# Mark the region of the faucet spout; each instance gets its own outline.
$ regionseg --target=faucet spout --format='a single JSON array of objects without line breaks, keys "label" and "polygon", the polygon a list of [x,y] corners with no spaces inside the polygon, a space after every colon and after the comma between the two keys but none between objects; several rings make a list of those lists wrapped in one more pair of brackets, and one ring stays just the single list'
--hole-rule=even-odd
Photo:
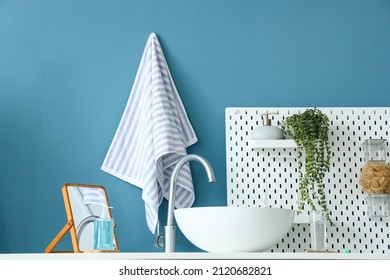
[{"label": "faucet spout", "polygon": [[167,225],[165,227],[165,252],[175,252],[176,242],[175,243],[176,235],[175,237],[174,216],[174,208],[176,193],[176,185],[177,179],[181,169],[187,162],[192,161],[197,161],[202,164],[206,171],[209,182],[211,183],[215,182],[215,177],[214,172],[209,162],[204,158],[198,155],[190,154],[183,157],[176,165],[172,173],[170,183],[170,191],[168,205]]}]

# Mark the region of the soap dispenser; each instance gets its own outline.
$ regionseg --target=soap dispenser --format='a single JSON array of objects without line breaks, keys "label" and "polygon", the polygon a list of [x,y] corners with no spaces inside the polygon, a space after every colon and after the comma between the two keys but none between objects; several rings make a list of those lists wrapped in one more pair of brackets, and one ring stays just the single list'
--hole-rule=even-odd
[{"label": "soap dispenser", "polygon": [[252,131],[251,138],[253,140],[269,140],[284,139],[285,137],[284,133],[283,132],[280,128],[271,125],[271,119],[269,118],[269,114],[278,114],[278,112],[268,112],[261,114],[263,123],[263,125],[256,128]]},{"label": "soap dispenser", "polygon": [[114,250],[114,222],[113,218],[109,217],[109,208],[113,208],[103,205],[100,217],[94,220],[94,250]]}]

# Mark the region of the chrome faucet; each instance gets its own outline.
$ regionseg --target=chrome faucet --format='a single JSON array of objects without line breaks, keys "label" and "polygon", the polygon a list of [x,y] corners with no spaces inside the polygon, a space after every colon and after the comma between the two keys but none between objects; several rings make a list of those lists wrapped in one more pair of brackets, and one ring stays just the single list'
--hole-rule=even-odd
[{"label": "chrome faucet", "polygon": [[165,227],[165,252],[167,253],[171,252],[175,252],[176,242],[176,238],[174,222],[174,207],[176,188],[176,182],[180,171],[184,165],[188,162],[193,160],[197,161],[201,163],[205,169],[208,177],[209,182],[211,183],[215,182],[215,176],[212,168],[209,162],[204,158],[198,155],[190,154],[183,157],[176,165],[172,173],[170,181],[170,192],[169,196],[168,209],[167,224]]}]

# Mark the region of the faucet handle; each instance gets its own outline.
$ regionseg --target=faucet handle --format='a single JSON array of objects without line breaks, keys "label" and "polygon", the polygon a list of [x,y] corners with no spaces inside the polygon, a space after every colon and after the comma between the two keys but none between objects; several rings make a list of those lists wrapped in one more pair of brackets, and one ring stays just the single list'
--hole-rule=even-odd
[{"label": "faucet handle", "polygon": [[155,236],[154,247],[157,248],[164,248],[165,246],[165,235],[161,234]]},{"label": "faucet handle", "polygon": [[160,225],[159,221],[157,221],[156,230],[157,231],[155,235],[154,247],[157,248],[164,248],[165,242],[165,238],[164,234],[160,234]]}]

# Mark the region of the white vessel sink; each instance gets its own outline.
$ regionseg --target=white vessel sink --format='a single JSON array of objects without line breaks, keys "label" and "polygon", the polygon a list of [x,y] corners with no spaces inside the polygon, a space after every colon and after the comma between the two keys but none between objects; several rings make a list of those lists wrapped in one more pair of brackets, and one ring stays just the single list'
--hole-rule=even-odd
[{"label": "white vessel sink", "polygon": [[241,252],[260,252],[270,248],[282,239],[291,228],[294,218],[295,211],[290,209],[274,208],[246,207],[222,207],[200,207],[175,209],[174,213],[178,226],[187,239],[202,250],[215,253],[230,252],[228,253]]}]

